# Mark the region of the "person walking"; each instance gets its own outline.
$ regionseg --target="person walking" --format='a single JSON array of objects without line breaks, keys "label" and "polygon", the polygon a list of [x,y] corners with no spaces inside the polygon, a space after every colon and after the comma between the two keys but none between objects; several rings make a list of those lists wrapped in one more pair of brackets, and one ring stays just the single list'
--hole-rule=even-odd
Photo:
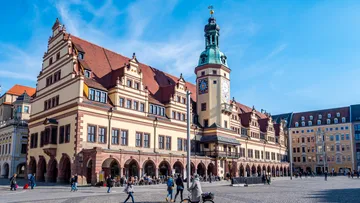
[{"label": "person walking", "polygon": [[174,198],[174,202],[176,202],[176,199],[179,193],[180,193],[181,201],[183,200],[183,193],[184,187],[183,180],[180,174],[179,174],[176,180],[177,190],[177,192]]},{"label": "person walking", "polygon": [[114,182],[110,175],[109,175],[106,181],[107,185],[108,188],[107,193],[110,193],[110,191],[113,186],[113,182]]},{"label": "person walking", "polygon": [[29,183],[29,184],[32,190],[33,188],[34,190],[35,185],[36,187],[35,178],[35,174],[30,174]]},{"label": "person walking", "polygon": [[327,181],[327,176],[328,174],[326,170],[324,174],[325,176],[325,181]]},{"label": "person walking", "polygon": [[71,187],[71,191],[69,192],[75,192],[75,178],[73,174],[70,180]]},{"label": "person walking", "polygon": [[17,175],[18,174],[14,174],[10,179],[10,188],[11,192],[12,190],[16,191],[17,185],[16,179]]},{"label": "person walking", "polygon": [[166,201],[169,202],[169,198],[170,196],[170,201],[172,201],[173,194],[173,190],[174,184],[173,175],[172,175],[168,177],[167,184],[167,189],[168,195],[167,193]]},{"label": "person walking", "polygon": [[356,171],[356,175],[358,179],[359,178],[359,174],[360,176],[359,171],[360,170]]},{"label": "person walking", "polygon": [[125,187],[124,192],[128,194],[128,196],[126,200],[123,202],[126,203],[129,199],[130,198],[132,199],[132,203],[136,202],[134,200],[133,194],[134,192],[134,177],[129,177],[129,180],[128,180],[126,188]]},{"label": "person walking", "polygon": [[78,190],[77,186],[78,188],[78,176],[76,173],[74,176],[74,188],[76,192]]},{"label": "person walking", "polygon": [[209,182],[212,183],[212,173],[210,172],[209,178]]},{"label": "person walking", "polygon": [[200,202],[201,198],[202,190],[201,185],[200,183],[198,174],[196,174],[193,180],[191,187],[188,189],[191,193],[191,201],[194,202]]}]

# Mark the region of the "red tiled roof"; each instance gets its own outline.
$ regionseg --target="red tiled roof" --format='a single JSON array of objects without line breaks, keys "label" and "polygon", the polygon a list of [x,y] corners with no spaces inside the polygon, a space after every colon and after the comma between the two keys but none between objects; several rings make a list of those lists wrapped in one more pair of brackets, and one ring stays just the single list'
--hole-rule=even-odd
[{"label": "red tiled roof", "polygon": [[34,94],[36,91],[36,89],[31,87],[19,85],[17,84],[15,85],[5,93],[9,94],[19,96],[23,94],[26,90],[26,93],[30,96],[34,95]]}]

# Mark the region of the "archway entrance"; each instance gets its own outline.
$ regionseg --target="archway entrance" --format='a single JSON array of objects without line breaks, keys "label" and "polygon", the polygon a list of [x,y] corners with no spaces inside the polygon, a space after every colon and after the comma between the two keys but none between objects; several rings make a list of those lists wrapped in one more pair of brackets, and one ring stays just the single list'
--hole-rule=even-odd
[{"label": "archway entrance", "polygon": [[159,176],[163,178],[168,176],[171,174],[171,168],[168,162],[166,161],[162,161],[159,165]]},{"label": "archway entrance", "polygon": [[124,174],[127,178],[133,176],[133,177],[137,176],[138,177],[140,176],[139,171],[139,166],[138,162],[134,159],[130,159],[125,163],[124,167],[125,169],[124,173],[126,174]]},{"label": "archway entrance", "polygon": [[38,165],[37,173],[36,176],[36,180],[40,182],[44,182],[45,180],[45,175],[47,171],[46,168],[46,163],[45,159],[41,157],[39,160]]},{"label": "archway entrance", "polygon": [[276,170],[276,176],[278,177],[280,175],[279,172],[279,167],[277,165]]},{"label": "archway entrance", "polygon": [[267,169],[267,170],[268,175],[271,171],[270,166],[268,166]]},{"label": "archway entrance", "polygon": [[70,182],[71,174],[71,165],[70,158],[67,156],[63,155],[60,161],[60,169],[59,174],[60,172],[59,179],[61,179],[61,182],[68,183]]},{"label": "archway entrance", "polygon": [[283,167],[281,165],[280,170],[280,176],[284,176]]},{"label": "archway entrance", "polygon": [[276,167],[272,166],[272,172],[271,170],[272,176],[275,176],[275,168]]},{"label": "archway entrance", "polygon": [[180,174],[184,177],[183,171],[184,169],[183,164],[179,161],[178,161],[174,163],[173,168],[174,169],[176,174]]},{"label": "archway entrance", "polygon": [[25,176],[26,168],[26,163],[20,163],[17,167],[16,171],[17,175],[17,177],[22,178],[26,177]]},{"label": "archway entrance", "polygon": [[212,163],[211,162],[208,166],[207,174],[210,176],[211,175],[216,175],[215,169],[215,165]]},{"label": "archway entrance", "polygon": [[8,163],[4,163],[3,168],[3,176],[4,178],[8,178],[9,176],[9,164]]},{"label": "archway entrance", "polygon": [[105,160],[102,165],[102,169],[104,172],[104,179],[106,179],[109,175],[113,178],[114,178],[120,175],[120,170],[119,163],[113,158],[109,158]]},{"label": "archway entrance", "polygon": [[251,175],[254,176],[256,176],[256,168],[253,164],[251,170]]},{"label": "archway entrance", "polygon": [[87,171],[86,175],[87,173],[86,177],[87,183],[90,184],[92,183],[92,176],[93,164],[92,160],[90,160],[87,165]]},{"label": "archway entrance", "polygon": [[239,175],[240,177],[244,177],[245,173],[244,175],[244,167],[241,163],[239,171]]},{"label": "archway entrance", "polygon": [[198,174],[203,177],[203,175],[204,177],[206,173],[206,169],[204,163],[199,163],[197,169],[197,174]]},{"label": "archway entrance", "polygon": [[261,176],[261,168],[259,164],[257,167],[257,172],[258,176]]},{"label": "archway entrance", "polygon": [[246,176],[249,177],[250,177],[250,166],[248,164],[246,167],[246,174],[247,172]]},{"label": "archway entrance", "polygon": [[31,157],[30,160],[28,168],[28,174],[31,174],[36,176],[36,161],[34,157]]},{"label": "archway entrance", "polygon": [[156,175],[156,167],[154,162],[150,160],[146,161],[143,167],[144,173],[144,175],[146,175],[150,177],[152,177]]},{"label": "archway entrance", "polygon": [[55,182],[57,181],[58,171],[58,165],[56,160],[54,159],[49,161],[49,170],[47,174],[48,182]]}]

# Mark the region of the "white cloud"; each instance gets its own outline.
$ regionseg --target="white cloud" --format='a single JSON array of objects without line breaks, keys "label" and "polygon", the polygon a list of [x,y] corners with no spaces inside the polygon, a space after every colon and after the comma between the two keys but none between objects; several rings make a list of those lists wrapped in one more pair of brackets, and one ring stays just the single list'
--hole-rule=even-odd
[{"label": "white cloud", "polygon": [[269,60],[279,54],[287,48],[287,44],[282,44],[278,46],[269,53],[265,58],[265,60]]}]

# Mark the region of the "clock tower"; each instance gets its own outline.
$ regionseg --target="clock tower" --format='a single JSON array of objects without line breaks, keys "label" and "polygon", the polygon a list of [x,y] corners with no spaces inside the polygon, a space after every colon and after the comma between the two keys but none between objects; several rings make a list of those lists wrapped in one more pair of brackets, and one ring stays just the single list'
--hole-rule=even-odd
[{"label": "clock tower", "polygon": [[214,124],[223,128],[230,128],[230,112],[233,110],[230,107],[230,70],[227,64],[227,57],[220,51],[219,46],[220,26],[216,23],[216,19],[212,16],[213,11],[211,11],[211,16],[208,20],[208,22],[205,26],[204,30],[205,34],[205,49],[201,54],[199,60],[198,65],[195,69],[197,88],[197,112],[199,116],[199,123],[204,127],[208,127]]}]

